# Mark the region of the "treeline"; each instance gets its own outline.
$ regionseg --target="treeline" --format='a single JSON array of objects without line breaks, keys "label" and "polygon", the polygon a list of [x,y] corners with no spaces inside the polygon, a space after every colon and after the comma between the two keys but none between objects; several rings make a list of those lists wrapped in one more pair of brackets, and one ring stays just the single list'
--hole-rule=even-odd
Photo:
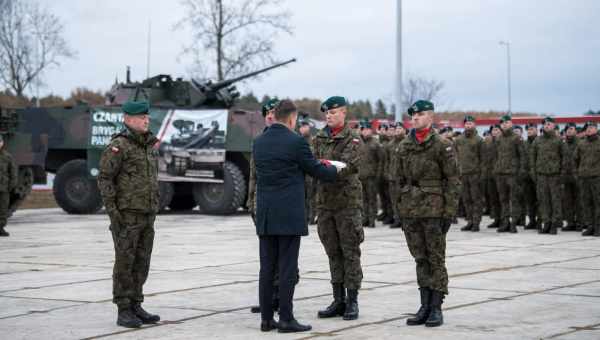
[{"label": "treeline", "polygon": [[[91,105],[101,105],[105,103],[105,95],[101,90],[94,91],[84,87],[79,87],[72,91],[69,97],[65,98],[58,95],[50,94],[39,98],[39,103],[40,107],[58,107],[73,106],[80,102],[85,102]],[[17,96],[9,90],[4,91],[0,92],[0,107],[19,108],[23,107],[36,106],[37,104],[37,97]]]}]

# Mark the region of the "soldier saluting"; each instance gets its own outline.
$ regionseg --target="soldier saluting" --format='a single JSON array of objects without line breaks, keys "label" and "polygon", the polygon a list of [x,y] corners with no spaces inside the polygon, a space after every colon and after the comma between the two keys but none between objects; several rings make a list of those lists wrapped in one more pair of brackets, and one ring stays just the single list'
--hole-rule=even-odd
[{"label": "soldier saluting", "polygon": [[420,292],[421,306],[415,317],[407,319],[407,325],[419,325],[424,324],[429,327],[439,326],[443,324],[443,318],[441,307],[444,297],[448,292],[448,276],[445,264],[446,234],[457,212],[460,190],[460,184],[454,150],[450,141],[437,134],[432,128],[434,113],[434,104],[420,99],[409,108],[408,113],[412,118],[412,129],[409,136],[402,141],[399,148],[400,167],[404,185],[400,191],[401,197],[399,213],[403,221],[405,235],[410,252],[416,262],[417,280]]},{"label": "soldier saluting", "polygon": [[144,299],[142,288],[148,276],[154,237],[154,222],[158,207],[157,152],[153,147],[158,140],[149,130],[149,103],[144,101],[130,101],[123,105],[125,129],[112,137],[111,141],[102,154],[98,179],[98,184],[106,210],[110,218],[110,228],[114,242],[115,258],[113,273],[113,301],[118,307],[117,325],[130,328],[140,327],[144,323],[154,323],[159,321],[161,317],[146,312],[141,305]]}]

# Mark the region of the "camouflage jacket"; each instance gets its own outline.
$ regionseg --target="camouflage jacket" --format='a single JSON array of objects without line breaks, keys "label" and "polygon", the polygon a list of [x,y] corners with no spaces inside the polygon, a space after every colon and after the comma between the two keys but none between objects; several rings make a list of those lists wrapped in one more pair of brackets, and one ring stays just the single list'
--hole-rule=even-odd
[{"label": "camouflage jacket", "polygon": [[533,144],[538,137],[537,136],[535,137],[528,137],[526,141],[523,143],[523,147],[526,157],[526,161],[525,168],[529,175],[530,172],[531,174],[531,168],[529,163],[530,161],[530,157],[529,159],[531,149]]},{"label": "camouflage jacket", "polygon": [[[248,192],[248,196],[246,205],[250,213],[254,214],[256,210],[256,171],[253,157],[251,154],[250,159],[249,172]],[[263,128],[263,133],[269,128],[267,127]]]},{"label": "camouflage jacket", "polygon": [[555,175],[564,174],[566,166],[567,157],[564,156],[566,153],[564,144],[560,138],[554,133],[543,133],[542,136],[536,138],[535,140],[528,149],[529,163],[529,168],[530,176],[535,179],[537,174],[548,175]]},{"label": "camouflage jacket", "polygon": [[377,174],[377,176],[378,180],[382,180],[386,179],[386,173],[385,175],[386,169],[390,168],[389,167],[389,155],[387,151],[388,144],[390,143],[390,140],[388,136],[383,135],[379,135],[379,142],[381,146],[382,154],[381,159],[378,165]]},{"label": "camouflage jacket", "polygon": [[361,135],[362,144],[360,150],[361,165],[359,169],[359,178],[362,179],[366,178],[375,177],[378,175],[380,164],[383,160],[384,154],[384,150],[377,140],[377,139],[372,136],[365,140]]},{"label": "camouflage jacket", "polygon": [[347,123],[341,132],[334,136],[331,135],[329,127],[320,130],[313,141],[314,154],[317,159],[324,159],[341,161],[346,163],[347,167],[340,172],[335,182],[331,183],[325,183],[319,182],[317,190],[317,208],[320,210],[332,210],[359,209],[362,205],[362,187],[358,175],[359,169],[362,164],[360,157],[360,149],[363,143],[358,135],[351,130]]},{"label": "camouflage jacket", "polygon": [[0,192],[10,192],[17,186],[18,182],[18,169],[12,157],[9,152],[2,148],[0,151]]},{"label": "camouflage jacket", "polygon": [[151,133],[141,134],[126,129],[112,137],[111,141],[102,154],[100,162],[100,169],[98,177],[98,184],[105,207],[110,214],[114,210],[146,213],[156,213],[159,208],[158,173],[157,151],[153,147],[158,140]]},{"label": "camouflage jacket", "polygon": [[493,174],[496,175],[526,175],[526,158],[525,151],[522,139],[511,130],[503,131],[496,141],[496,152],[494,169]]},{"label": "camouflage jacket", "polygon": [[400,191],[402,198],[399,211],[400,216],[404,218],[452,218],[456,216],[458,205],[461,184],[458,175],[457,164],[455,156],[455,151],[450,141],[443,138],[435,132],[431,132],[421,144],[417,142],[414,128],[410,135],[400,143],[400,162],[404,185]]},{"label": "camouflage jacket", "polygon": [[496,152],[495,149],[495,141],[496,140],[492,139],[488,141],[483,141],[481,148],[481,171],[482,177],[487,179],[491,177],[493,172],[495,161]]},{"label": "camouflage jacket", "polygon": [[576,137],[567,137],[565,141],[564,140],[565,150],[565,173],[567,175],[574,175],[576,169],[574,160],[575,154],[576,149],[579,141]]},{"label": "camouflage jacket", "polygon": [[389,168],[387,172],[389,175],[389,181],[395,182],[400,184],[404,184],[402,181],[404,178],[402,171],[400,155],[400,146],[402,142],[405,138],[404,136],[394,136],[393,140],[389,144]]},{"label": "camouflage jacket", "polygon": [[481,158],[483,139],[477,135],[476,131],[471,131],[465,130],[464,134],[455,139],[454,143],[460,174],[462,175],[481,174],[482,163]]},{"label": "camouflage jacket", "polygon": [[578,177],[586,178],[589,177],[600,177],[600,138],[597,134],[593,136],[588,136],[580,141],[577,145],[575,155],[575,163],[577,171],[576,173]]}]

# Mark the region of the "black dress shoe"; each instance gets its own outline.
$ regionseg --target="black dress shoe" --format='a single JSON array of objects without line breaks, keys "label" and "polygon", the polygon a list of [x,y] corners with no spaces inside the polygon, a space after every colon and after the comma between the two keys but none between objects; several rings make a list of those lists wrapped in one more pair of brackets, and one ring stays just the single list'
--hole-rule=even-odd
[{"label": "black dress shoe", "polygon": [[261,331],[263,332],[267,332],[278,328],[279,327],[279,323],[278,323],[272,319],[270,320],[262,320],[261,323]]},{"label": "black dress shoe", "polygon": [[256,314],[256,313],[260,313],[260,306],[252,306],[250,309],[251,313]]},{"label": "black dress shoe", "polygon": [[280,320],[278,327],[278,332],[283,333],[288,333],[303,332],[310,331],[313,327],[309,325],[305,325],[298,323],[298,321],[294,319],[293,319],[289,321],[284,321]]}]

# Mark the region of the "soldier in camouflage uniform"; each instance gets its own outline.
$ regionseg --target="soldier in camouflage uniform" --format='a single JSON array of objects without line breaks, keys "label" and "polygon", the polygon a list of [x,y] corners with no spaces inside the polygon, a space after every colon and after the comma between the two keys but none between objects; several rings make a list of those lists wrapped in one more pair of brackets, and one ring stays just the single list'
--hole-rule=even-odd
[{"label": "soldier in camouflage uniform", "polygon": [[499,125],[494,126],[490,126],[489,137],[484,142],[482,146],[482,152],[484,183],[486,189],[489,208],[489,214],[493,221],[490,225],[486,226],[489,228],[498,228],[500,223],[501,215],[501,210],[497,188],[495,178],[493,172],[496,154],[495,147],[497,137],[502,133]]},{"label": "soldier in camouflage uniform", "polygon": [[377,213],[377,178],[379,165],[383,160],[383,156],[384,150],[377,140],[373,135],[371,124],[368,120],[360,121],[360,133],[363,144],[360,150],[361,165],[359,169],[359,177],[362,187],[362,196],[363,200],[362,209],[362,226],[366,227],[375,228],[375,220]]},{"label": "soldier in camouflage uniform", "polygon": [[563,215],[568,225],[562,228],[563,231],[574,231],[578,229],[579,217],[578,207],[579,201],[579,192],[576,178],[575,177],[575,171],[574,156],[578,141],[576,137],[577,129],[576,124],[571,122],[566,124],[565,133],[565,155],[566,159],[565,166],[565,174],[563,177]]},{"label": "soldier in camouflage uniform", "polygon": [[[318,317],[323,318],[342,316],[346,320],[357,319],[359,313],[357,297],[363,277],[360,259],[361,254],[360,245],[364,239],[364,233],[361,223],[362,187],[358,175],[361,164],[360,151],[362,144],[360,137],[352,132],[345,120],[347,111],[346,107],[347,103],[344,97],[335,96],[327,99],[321,106],[321,110],[326,113],[327,125],[324,129],[320,130],[314,139],[314,150],[316,158],[346,162],[347,166],[343,171],[339,172],[337,180],[333,183],[319,183],[318,190],[318,235],[329,259],[334,301],[325,309],[318,312]],[[348,297],[345,301],[346,289]]]},{"label": "soldier in camouflage uniform", "polygon": [[4,140],[1,134],[0,136],[0,237],[8,237],[9,233],[5,229],[7,222],[9,205],[10,203],[10,194],[17,185],[18,181],[18,169],[11,155],[4,147]]},{"label": "soldier in camouflage uniform", "polygon": [[[305,177],[305,203],[307,224],[314,224],[315,216],[316,216],[315,209],[316,208],[313,204],[314,192],[314,188],[316,183],[316,179],[313,179],[311,176],[307,175]],[[309,146],[313,145],[312,144],[312,137],[310,131],[310,122],[306,119],[299,119],[298,122],[299,125],[298,132],[301,136],[303,136]]]},{"label": "soldier in camouflage uniform", "polygon": [[393,213],[391,205],[389,174],[387,170],[389,167],[389,155],[387,151],[391,138],[389,130],[389,126],[386,122],[380,125],[379,132],[379,141],[382,147],[382,157],[378,165],[378,191],[382,212],[378,219],[384,224],[393,224]]},{"label": "soldier in camouflage uniform", "polygon": [[526,169],[529,173],[522,179],[521,184],[523,193],[524,203],[522,206],[526,210],[529,217],[529,221],[525,227],[525,229],[538,229],[538,224],[537,217],[538,203],[536,191],[536,185],[533,178],[530,176],[531,172],[531,167],[529,163],[529,153],[532,145],[537,138],[538,134],[537,128],[537,124],[533,123],[529,123],[526,125],[527,135],[527,139],[524,145],[525,153],[528,155],[527,160]]},{"label": "soldier in camouflage uniform", "polygon": [[477,133],[475,126],[475,118],[467,115],[464,119],[464,134],[455,139],[454,145],[462,184],[462,198],[464,203],[466,215],[467,225],[460,229],[463,231],[469,231],[478,232],[480,229],[481,217],[483,209],[483,198],[481,192],[481,177],[482,159],[481,161],[483,139]]},{"label": "soldier in camouflage uniform", "polygon": [[112,137],[111,141],[102,154],[98,179],[98,184],[106,210],[110,218],[110,228],[114,242],[115,258],[113,273],[113,301],[118,307],[117,325],[132,328],[140,327],[142,323],[157,323],[161,317],[149,313],[140,306],[144,300],[143,287],[148,275],[153,244],[155,215],[158,211],[158,152],[154,147],[158,140],[149,130],[149,106],[147,102],[133,102],[123,104],[125,130]]},{"label": "soldier in camouflage uniform", "polygon": [[512,125],[512,119],[510,115],[506,115],[501,118],[501,125],[502,133],[496,141],[496,152],[494,172],[501,206],[501,222],[497,232],[506,232],[517,233],[516,223],[519,219],[521,215],[520,207],[518,201],[519,197],[518,178],[525,175],[526,167],[526,158],[522,139],[513,132]]},{"label": "soldier in camouflage uniform", "polygon": [[530,171],[530,175],[536,184],[537,190],[537,197],[539,197],[539,207],[541,220],[543,227],[539,226],[539,233],[557,234],[557,228],[562,227],[562,208],[561,177],[565,174],[566,162],[567,158],[564,144],[555,132],[555,120],[551,117],[547,117],[543,119],[544,131],[542,136],[536,138],[528,152]]},{"label": "soldier in camouflage uniform", "polygon": [[392,207],[394,214],[394,221],[390,226],[390,228],[398,228],[402,227],[402,224],[399,213],[399,205],[401,202],[402,197],[400,194],[400,189],[405,183],[402,182],[403,177],[399,164],[400,160],[399,153],[399,148],[401,143],[406,136],[406,130],[402,122],[396,122],[395,131],[392,142],[390,143],[389,162],[390,163],[388,173],[389,171],[390,185],[390,194],[392,202]]},{"label": "soldier in camouflage uniform", "polygon": [[421,100],[411,106],[408,113],[412,116],[412,129],[409,137],[405,138],[400,145],[400,162],[404,185],[401,189],[402,199],[399,210],[409,250],[416,262],[417,281],[420,289],[421,307],[413,318],[406,319],[408,325],[440,326],[443,322],[441,307],[444,297],[448,292],[448,276],[445,264],[446,234],[457,211],[460,192],[460,183],[454,149],[451,143],[431,129],[434,113],[433,103]]},{"label": "soldier in camouflage uniform", "polygon": [[575,164],[577,171],[576,173],[580,182],[580,197],[583,205],[586,209],[583,210],[583,220],[584,224],[587,229],[581,234],[584,236],[600,236],[600,140],[596,122],[587,122],[584,127],[586,132],[586,137],[577,144],[575,155]]},{"label": "soldier in camouflage uniform", "polygon": [[[518,211],[520,211],[520,215],[518,219],[515,223],[516,227],[521,226],[525,227],[526,219],[526,210],[527,204],[525,194],[523,189],[525,181],[529,178],[528,162],[527,147],[524,141],[523,146],[525,161],[525,170],[519,175],[518,175],[516,180],[518,191],[518,198],[517,202],[518,206]],[[513,126],[513,128],[515,135],[522,139],[523,134],[523,130],[521,126],[517,125]]]}]

